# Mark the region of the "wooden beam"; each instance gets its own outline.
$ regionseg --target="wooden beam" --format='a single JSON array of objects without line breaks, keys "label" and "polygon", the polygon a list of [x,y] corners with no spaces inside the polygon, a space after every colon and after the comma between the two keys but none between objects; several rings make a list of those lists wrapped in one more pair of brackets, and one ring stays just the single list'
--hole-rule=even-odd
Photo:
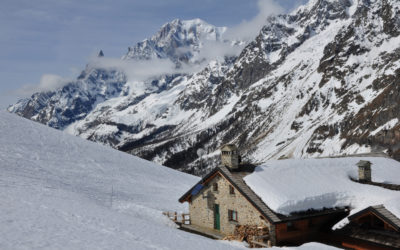
[{"label": "wooden beam", "polygon": [[261,246],[266,248],[269,246],[267,244],[255,241],[250,241],[251,244],[253,244]]},{"label": "wooden beam", "polygon": [[255,239],[265,239],[270,237],[269,233],[268,235],[254,236]]}]

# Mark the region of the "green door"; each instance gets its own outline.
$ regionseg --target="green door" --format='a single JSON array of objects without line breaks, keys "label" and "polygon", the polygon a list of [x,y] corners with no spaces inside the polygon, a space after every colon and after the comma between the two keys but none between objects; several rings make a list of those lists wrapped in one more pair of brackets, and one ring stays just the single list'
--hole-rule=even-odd
[{"label": "green door", "polygon": [[220,217],[219,204],[215,204],[214,207],[214,228],[218,230],[220,230]]}]

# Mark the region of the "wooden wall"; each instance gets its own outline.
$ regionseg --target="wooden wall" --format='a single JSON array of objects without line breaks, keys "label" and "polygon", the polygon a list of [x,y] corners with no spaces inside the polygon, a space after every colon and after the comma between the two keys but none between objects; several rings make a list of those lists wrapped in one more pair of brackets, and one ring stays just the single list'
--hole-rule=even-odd
[{"label": "wooden wall", "polygon": [[282,223],[276,225],[276,229],[277,245],[298,245],[306,242],[315,241],[321,241],[320,238],[319,233],[329,231],[332,226],[348,214],[345,212],[339,212],[335,213],[322,215],[304,219],[295,220],[290,222]]},{"label": "wooden wall", "polygon": [[360,225],[366,224],[372,228],[374,228],[388,231],[397,232],[397,231],[394,227],[387,223],[377,215],[376,214],[372,212],[368,212],[357,218],[352,221],[354,223]]}]

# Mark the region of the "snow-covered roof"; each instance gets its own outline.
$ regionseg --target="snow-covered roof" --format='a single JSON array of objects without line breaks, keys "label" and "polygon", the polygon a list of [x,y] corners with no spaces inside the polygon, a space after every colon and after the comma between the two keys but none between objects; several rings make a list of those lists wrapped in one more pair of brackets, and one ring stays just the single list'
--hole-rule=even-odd
[{"label": "snow-covered roof", "polygon": [[[366,160],[371,162],[372,178],[373,182],[400,184],[400,163],[392,159],[381,157],[348,157],[346,158],[302,159],[277,160],[269,161],[262,165],[257,167],[253,173],[245,177],[244,180],[249,187],[274,211],[281,214],[288,215],[294,212],[305,211],[311,209],[319,210],[324,208],[345,207],[350,206],[352,214],[371,206],[382,204],[396,216],[400,218],[400,191],[395,191],[376,186],[354,182],[351,178],[358,179],[358,168],[356,164],[361,160]],[[335,226],[339,227],[347,223],[347,218]]]}]

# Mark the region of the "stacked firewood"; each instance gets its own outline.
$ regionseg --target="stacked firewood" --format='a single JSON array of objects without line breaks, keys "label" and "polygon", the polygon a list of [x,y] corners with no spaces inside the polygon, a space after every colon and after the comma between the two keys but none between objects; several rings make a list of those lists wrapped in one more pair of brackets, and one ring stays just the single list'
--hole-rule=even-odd
[{"label": "stacked firewood", "polygon": [[257,226],[247,225],[238,225],[235,229],[233,235],[226,236],[223,240],[233,240],[242,241],[244,240],[249,243],[250,248],[257,247],[265,247],[268,245],[265,243],[269,238],[269,232],[268,227]]}]

